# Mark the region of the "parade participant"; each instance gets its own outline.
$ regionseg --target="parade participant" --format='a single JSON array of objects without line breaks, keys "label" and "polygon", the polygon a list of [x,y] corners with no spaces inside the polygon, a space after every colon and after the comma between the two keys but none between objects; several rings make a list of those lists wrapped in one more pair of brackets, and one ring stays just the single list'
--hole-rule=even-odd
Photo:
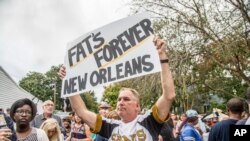
[{"label": "parade participant", "polygon": [[[111,140],[137,140],[154,141],[158,140],[158,136],[160,132],[162,126],[165,120],[169,118],[169,114],[172,103],[175,98],[175,92],[174,85],[171,72],[169,66],[168,61],[168,57],[166,53],[166,42],[156,37],[153,41],[157,50],[159,54],[160,60],[155,61],[161,61],[161,65],[162,69],[161,74],[162,94],[152,108],[143,115],[139,115],[141,108],[140,106],[139,95],[137,91],[133,89],[129,88],[124,88],[120,90],[116,109],[119,116],[122,120],[112,120],[103,118],[101,115],[93,113],[87,109],[84,102],[79,95],[69,97],[71,105],[74,110],[93,131],[94,132],[99,134],[102,136]],[[61,80],[66,74],[65,67],[61,67],[59,73]]]}]

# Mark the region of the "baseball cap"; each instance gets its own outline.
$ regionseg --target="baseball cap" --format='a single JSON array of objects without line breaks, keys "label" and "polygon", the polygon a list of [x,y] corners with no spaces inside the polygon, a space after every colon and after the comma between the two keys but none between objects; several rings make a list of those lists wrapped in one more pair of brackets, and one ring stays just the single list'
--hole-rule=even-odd
[{"label": "baseball cap", "polygon": [[188,111],[187,109],[186,114],[188,118],[194,117],[198,117],[198,115],[197,111],[196,111],[192,109],[189,110]]}]

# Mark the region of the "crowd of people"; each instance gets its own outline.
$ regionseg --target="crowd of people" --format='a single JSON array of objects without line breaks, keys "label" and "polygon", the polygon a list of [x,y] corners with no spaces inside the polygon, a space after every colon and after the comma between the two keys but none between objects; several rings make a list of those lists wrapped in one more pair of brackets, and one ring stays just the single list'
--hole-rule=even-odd
[{"label": "crowd of people", "polygon": [[[55,106],[52,100],[48,100],[43,103],[43,113],[37,116],[37,106],[29,99],[20,99],[11,105],[9,113],[0,112],[0,141],[87,141],[140,141],[138,140],[147,141],[229,141],[229,126],[233,124],[246,124],[250,122],[250,119],[243,119],[242,114],[244,110],[244,101],[238,98],[232,98],[227,103],[227,113],[228,117],[221,121],[216,121],[216,124],[211,125],[203,121],[195,109],[190,109],[178,116],[174,113],[171,113],[171,108],[175,98],[175,91],[174,84],[168,61],[168,57],[166,52],[166,42],[157,37],[153,40],[156,50],[158,51],[162,69],[161,74],[162,94],[151,108],[142,114],[141,112],[140,95],[135,89],[127,88],[122,88],[119,92],[116,107],[111,107],[107,102],[101,102],[99,106],[99,113],[95,113],[87,109],[85,102],[81,99],[80,95],[76,95],[69,97],[70,104],[74,112],[70,112],[70,114],[62,119],[54,113]],[[61,67],[59,75],[62,80],[66,74],[65,67]],[[248,90],[247,99],[250,107],[250,92]]]}]

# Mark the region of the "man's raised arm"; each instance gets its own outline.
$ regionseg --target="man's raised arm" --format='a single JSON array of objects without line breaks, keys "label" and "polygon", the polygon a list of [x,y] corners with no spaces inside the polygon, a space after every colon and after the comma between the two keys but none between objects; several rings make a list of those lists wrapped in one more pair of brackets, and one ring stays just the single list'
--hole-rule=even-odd
[{"label": "man's raised arm", "polygon": [[167,116],[168,115],[173,102],[175,98],[175,91],[174,84],[171,71],[170,70],[168,62],[168,57],[165,50],[166,48],[166,42],[156,37],[154,40],[155,45],[158,51],[161,62],[162,71],[161,72],[161,78],[162,90],[162,94],[158,100],[157,99],[156,106],[157,106],[159,115],[162,120],[165,120]]},{"label": "man's raised arm", "polygon": [[[75,112],[84,122],[85,123],[92,129],[95,129],[97,115],[93,112],[89,111],[86,107],[85,103],[84,102],[80,96],[81,95],[74,95],[76,96],[71,96],[69,97],[70,103],[72,108]],[[59,73],[58,73],[60,78],[62,79],[64,78],[66,74],[65,68],[63,65],[60,69]]]}]

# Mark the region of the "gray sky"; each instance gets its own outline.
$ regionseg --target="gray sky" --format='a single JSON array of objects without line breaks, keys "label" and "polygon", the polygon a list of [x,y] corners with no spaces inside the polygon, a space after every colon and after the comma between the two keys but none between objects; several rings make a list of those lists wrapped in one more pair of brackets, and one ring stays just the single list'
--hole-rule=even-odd
[{"label": "gray sky", "polygon": [[109,23],[128,16],[129,14],[129,9],[128,2],[132,0],[0,0],[0,64],[15,81],[17,82],[23,78],[30,71],[34,71],[44,73],[49,70],[52,65],[62,64],[63,62],[66,49],[66,44],[87,32],[93,30]]}]

